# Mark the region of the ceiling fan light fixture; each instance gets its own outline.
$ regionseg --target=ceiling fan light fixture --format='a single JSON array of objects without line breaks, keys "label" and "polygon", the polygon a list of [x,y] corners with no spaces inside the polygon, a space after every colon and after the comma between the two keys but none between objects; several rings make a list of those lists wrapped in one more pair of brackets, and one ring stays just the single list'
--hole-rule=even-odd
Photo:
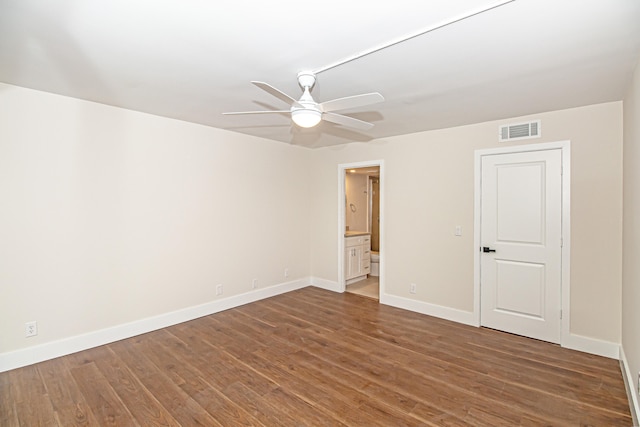
[{"label": "ceiling fan light fixture", "polygon": [[321,120],[322,113],[318,110],[305,108],[303,108],[292,111],[292,119],[295,124],[303,128],[310,128],[316,126]]}]

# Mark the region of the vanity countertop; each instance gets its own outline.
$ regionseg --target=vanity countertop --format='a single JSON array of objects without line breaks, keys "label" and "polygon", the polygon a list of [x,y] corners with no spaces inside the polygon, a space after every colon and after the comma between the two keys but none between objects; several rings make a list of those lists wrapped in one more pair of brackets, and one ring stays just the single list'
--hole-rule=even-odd
[{"label": "vanity countertop", "polygon": [[346,231],[344,235],[346,237],[362,236],[371,234],[370,232],[360,231]]}]

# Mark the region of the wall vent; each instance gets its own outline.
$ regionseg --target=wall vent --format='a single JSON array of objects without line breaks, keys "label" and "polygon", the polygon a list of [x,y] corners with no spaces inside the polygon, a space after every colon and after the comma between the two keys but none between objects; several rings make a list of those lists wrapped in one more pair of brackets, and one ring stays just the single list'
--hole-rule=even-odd
[{"label": "wall vent", "polygon": [[541,120],[531,121],[531,122],[502,125],[499,128],[499,141],[503,142],[534,138],[539,138],[541,135]]}]

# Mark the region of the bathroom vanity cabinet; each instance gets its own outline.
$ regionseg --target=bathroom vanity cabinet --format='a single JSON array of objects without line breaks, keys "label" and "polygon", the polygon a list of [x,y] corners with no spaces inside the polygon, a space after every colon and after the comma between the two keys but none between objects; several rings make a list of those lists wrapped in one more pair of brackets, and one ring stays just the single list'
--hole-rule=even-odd
[{"label": "bathroom vanity cabinet", "polygon": [[360,235],[345,237],[345,281],[346,285],[365,279],[370,272],[370,263],[371,243],[370,234]]}]

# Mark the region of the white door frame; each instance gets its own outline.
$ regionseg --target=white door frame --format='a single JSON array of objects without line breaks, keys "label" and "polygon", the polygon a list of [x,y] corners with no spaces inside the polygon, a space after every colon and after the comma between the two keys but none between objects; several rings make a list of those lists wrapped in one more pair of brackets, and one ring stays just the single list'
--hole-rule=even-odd
[{"label": "white door frame", "polygon": [[374,160],[361,162],[342,164],[338,164],[338,222],[337,237],[338,243],[338,284],[339,292],[345,292],[346,286],[344,276],[344,242],[344,237],[346,225],[346,221],[345,202],[346,198],[345,183],[345,174],[348,169],[354,169],[372,167],[380,167],[379,194],[380,192],[379,209],[380,220],[379,229],[379,248],[380,260],[379,283],[379,299],[381,303],[385,292],[384,282],[386,266],[385,260],[386,254],[384,247],[384,208],[385,204],[384,201],[385,193],[384,189],[385,177],[385,169],[383,160]]},{"label": "white door frame", "polygon": [[571,178],[570,163],[570,141],[560,141],[558,142],[511,146],[502,148],[476,150],[474,162],[475,168],[474,183],[474,248],[475,252],[474,261],[474,324],[481,327],[480,284],[480,262],[481,254],[480,250],[481,240],[480,230],[481,222],[481,174],[482,156],[515,153],[560,149],[562,160],[562,220],[562,240],[563,244],[561,254],[561,305],[562,309],[561,328],[561,346],[568,341],[570,333],[570,197]]}]

